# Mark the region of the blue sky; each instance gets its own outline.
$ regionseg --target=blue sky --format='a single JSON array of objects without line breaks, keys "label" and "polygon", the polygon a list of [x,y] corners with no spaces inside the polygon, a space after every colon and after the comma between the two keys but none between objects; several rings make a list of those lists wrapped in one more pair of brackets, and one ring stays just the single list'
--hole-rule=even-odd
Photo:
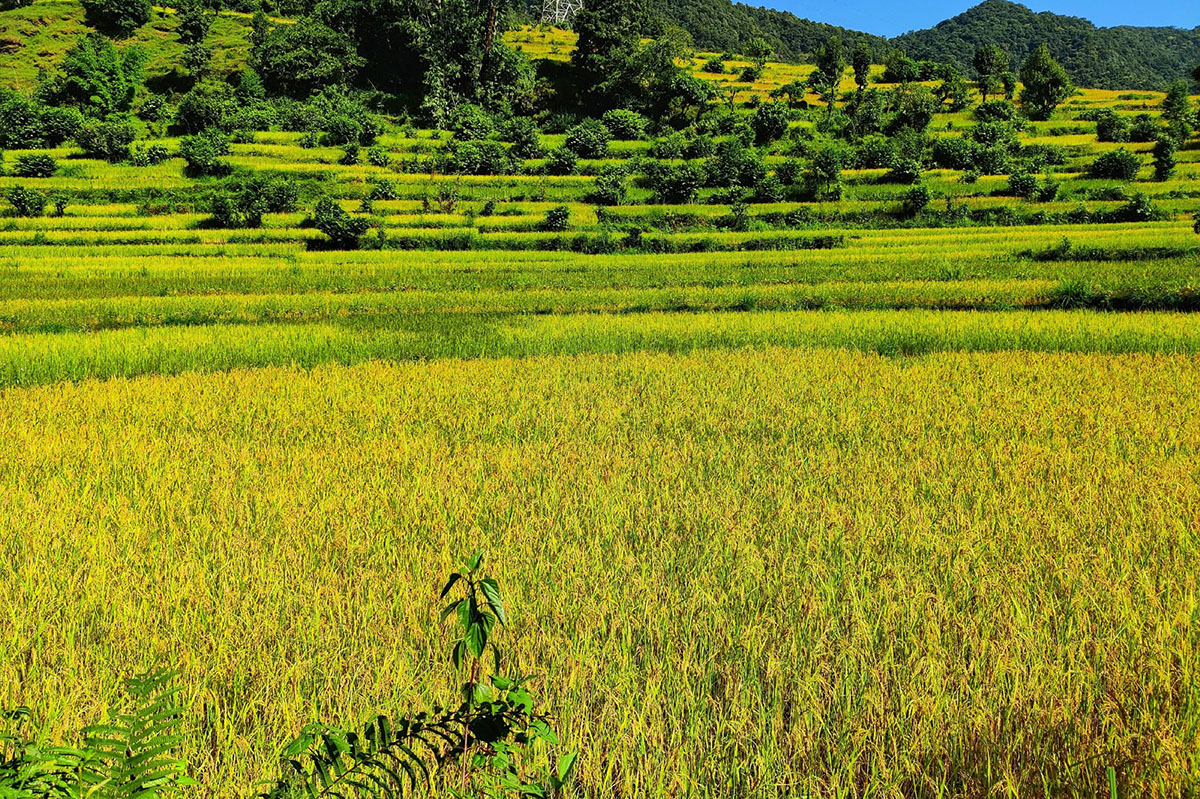
[{"label": "blue sky", "polygon": [[[763,5],[793,12],[798,16],[882,35],[893,36],[911,30],[929,27],[976,4],[979,0],[919,0],[915,2],[898,2],[894,0],[838,0],[819,2],[815,0],[740,0],[750,5]],[[1137,3],[1114,0],[1053,0],[1038,2],[1032,0],[1022,3],[1035,11],[1051,11],[1056,13],[1087,18],[1099,26],[1130,25],[1172,25],[1189,29],[1200,25],[1200,3],[1195,0],[1143,0]]]}]

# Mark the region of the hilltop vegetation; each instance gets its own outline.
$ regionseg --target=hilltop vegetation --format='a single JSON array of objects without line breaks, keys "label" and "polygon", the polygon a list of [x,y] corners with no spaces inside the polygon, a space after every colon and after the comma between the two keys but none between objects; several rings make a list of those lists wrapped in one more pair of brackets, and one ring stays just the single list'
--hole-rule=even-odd
[{"label": "hilltop vegetation", "polygon": [[967,72],[978,47],[996,43],[1016,61],[1022,61],[1039,45],[1045,43],[1060,59],[1077,85],[1109,89],[1145,89],[1160,90],[1173,81],[1187,78],[1200,60],[1200,26],[1192,30],[1129,26],[1098,28],[1086,20],[1047,12],[1036,13],[1024,6],[1005,0],[985,0],[981,4],[930,29],[908,33],[895,39],[894,44],[906,50],[912,57],[950,63]]}]

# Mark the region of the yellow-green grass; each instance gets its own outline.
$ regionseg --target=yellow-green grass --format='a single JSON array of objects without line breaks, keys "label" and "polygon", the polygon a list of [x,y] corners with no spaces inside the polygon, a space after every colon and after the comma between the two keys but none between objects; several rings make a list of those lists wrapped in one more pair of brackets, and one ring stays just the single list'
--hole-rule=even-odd
[{"label": "yellow-green grass", "polygon": [[249,796],[273,770],[279,744],[314,718],[353,724],[372,710],[430,706],[453,684],[435,611],[439,581],[462,551],[484,546],[516,621],[502,640],[512,669],[532,674],[569,747],[579,748],[578,797],[935,796],[1107,796],[1110,765],[1121,796],[1187,796],[1200,772],[1200,614],[1198,610],[1200,401],[1194,357],[955,353],[900,360],[850,352],[772,349],[741,351],[281,369],[73,384],[0,391],[0,479],[7,488],[0,515],[0,616],[0,701],[35,707],[52,735],[95,718],[122,675],[160,662],[179,667],[186,711],[183,750],[200,782],[197,797]]},{"label": "yellow-green grass", "polygon": [[143,327],[84,333],[41,333],[0,336],[0,385],[28,386],[62,381],[284,365],[355,364],[378,359],[398,360],[506,356],[571,355],[647,351],[688,352],[696,350],[770,346],[823,347],[900,355],[958,351],[985,352],[1018,350],[1043,352],[1200,354],[1200,331],[1189,314],[1153,313],[1117,315],[1082,311],[966,311],[887,310],[881,311],[764,311],[753,313],[669,313],[494,316],[466,313],[391,314],[380,319],[356,316],[303,324],[212,324],[200,326]]}]

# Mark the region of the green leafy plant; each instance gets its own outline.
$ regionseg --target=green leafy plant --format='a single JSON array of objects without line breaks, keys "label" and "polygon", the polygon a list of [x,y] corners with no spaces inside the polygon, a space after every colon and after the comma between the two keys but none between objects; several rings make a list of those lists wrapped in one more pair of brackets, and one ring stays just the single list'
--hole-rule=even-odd
[{"label": "green leafy plant", "polygon": [[152,671],[126,681],[124,698],[108,711],[104,722],[84,728],[80,748],[40,746],[28,708],[0,712],[0,798],[9,799],[155,799],[195,783],[186,774],[185,763],[173,754],[183,737],[176,731],[182,711],[175,699],[181,689],[173,685],[174,671]]},{"label": "green leafy plant", "polygon": [[[456,797],[552,797],[570,782],[577,754],[562,755],[552,766],[532,769],[539,745],[560,744],[545,715],[535,711],[529,676],[508,677],[500,674],[500,654],[494,643],[499,626],[507,626],[508,618],[498,582],[481,571],[483,554],[476,551],[447,579],[440,598],[452,597],[441,613],[442,622],[451,622],[453,641],[449,656],[455,672],[464,674],[456,706],[392,718],[378,714],[359,730],[346,730],[322,723],[310,725],[284,750],[280,777],[261,795],[262,799],[295,799],[403,797],[442,791]],[[486,666],[489,654],[494,665],[490,674]]]}]

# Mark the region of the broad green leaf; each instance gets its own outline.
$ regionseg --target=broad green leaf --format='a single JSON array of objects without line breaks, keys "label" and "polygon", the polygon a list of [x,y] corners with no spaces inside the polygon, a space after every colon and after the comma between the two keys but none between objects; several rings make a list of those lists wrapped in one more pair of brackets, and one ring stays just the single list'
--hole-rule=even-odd
[{"label": "broad green leaf", "polygon": [[486,577],[480,582],[480,587],[491,609],[501,624],[507,624],[505,609],[501,600],[499,588],[497,581],[491,577]]},{"label": "broad green leaf", "polygon": [[461,573],[457,571],[451,574],[447,582],[441,592],[439,598],[444,598],[450,591],[453,587],[462,577]]}]

